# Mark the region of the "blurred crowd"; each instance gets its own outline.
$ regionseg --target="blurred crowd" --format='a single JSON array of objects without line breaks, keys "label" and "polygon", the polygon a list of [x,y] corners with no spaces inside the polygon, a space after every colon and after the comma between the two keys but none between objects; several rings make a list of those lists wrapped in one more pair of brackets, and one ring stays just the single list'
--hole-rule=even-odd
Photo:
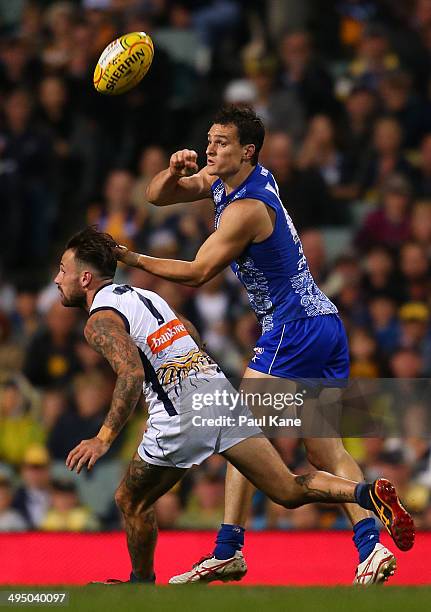
[{"label": "blurred crowd", "polygon": [[[206,133],[214,111],[224,102],[253,104],[266,125],[267,134],[260,161],[274,173],[282,199],[300,233],[313,276],[338,307],[349,334],[352,377],[364,378],[428,379],[431,373],[431,0],[265,0],[80,0],[73,1],[0,0],[0,530],[92,530],[121,528],[112,495],[145,429],[145,408],[140,405],[120,437],[91,473],[70,474],[63,465],[68,452],[82,439],[94,436],[103,422],[115,382],[108,365],[83,340],[84,313],[61,307],[53,280],[65,239],[86,224],[96,224],[123,244],[153,256],[190,259],[214,227],[211,201],[157,208],[145,201],[145,187],[155,174],[168,166],[170,154],[183,147],[197,149],[201,166],[205,164]],[[260,332],[245,294],[229,270],[195,291],[122,267],[118,271],[118,280],[157,291],[175,308],[195,323],[210,353],[230,376],[239,377]],[[347,438],[346,445],[371,479],[381,474],[394,481],[420,528],[431,529],[431,461],[429,398],[413,402],[404,394],[407,429],[403,438]],[[161,528],[216,528],[222,520],[225,461],[215,455],[156,503]],[[128,31],[145,31],[153,36],[156,51],[152,68],[140,85],[124,96],[108,97],[96,93],[92,83],[93,69],[102,50],[113,38]],[[280,509],[257,492],[248,527],[293,529],[346,528],[346,519],[335,507],[314,505],[294,510]],[[285,438],[273,441],[288,465],[299,474],[308,468],[300,442]]]}]

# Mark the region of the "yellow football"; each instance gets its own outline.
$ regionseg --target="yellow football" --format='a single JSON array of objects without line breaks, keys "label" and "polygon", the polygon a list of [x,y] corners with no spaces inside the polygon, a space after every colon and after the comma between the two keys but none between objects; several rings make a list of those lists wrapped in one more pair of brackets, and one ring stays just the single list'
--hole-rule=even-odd
[{"label": "yellow football", "polygon": [[132,32],[124,35],[113,41],[105,48],[98,61],[94,72],[93,81],[95,89],[100,93],[107,95],[118,95],[128,91],[138,84],[148,71],[151,65],[154,54],[154,47],[150,36],[143,32]]}]

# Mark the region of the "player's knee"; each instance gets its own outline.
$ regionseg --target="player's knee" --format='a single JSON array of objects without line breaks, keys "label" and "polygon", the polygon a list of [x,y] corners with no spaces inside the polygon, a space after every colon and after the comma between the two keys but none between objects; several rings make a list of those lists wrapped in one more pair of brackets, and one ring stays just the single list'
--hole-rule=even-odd
[{"label": "player's knee", "polygon": [[115,494],[115,501],[122,514],[126,516],[135,516],[140,515],[148,511],[152,506],[148,498],[144,493],[138,498],[132,494],[126,486],[120,485]]},{"label": "player's knee", "polygon": [[126,487],[120,485],[116,491],[114,496],[116,505],[120,510],[123,514],[127,514],[131,504],[131,497]]}]

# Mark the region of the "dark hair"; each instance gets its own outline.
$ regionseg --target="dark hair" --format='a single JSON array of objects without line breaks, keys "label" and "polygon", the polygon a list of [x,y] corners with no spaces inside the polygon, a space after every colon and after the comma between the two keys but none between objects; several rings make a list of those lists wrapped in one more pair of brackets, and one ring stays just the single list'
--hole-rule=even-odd
[{"label": "dark hair", "polygon": [[95,226],[89,226],[74,235],[68,242],[66,246],[66,250],[70,249],[74,251],[75,258],[86,264],[91,265],[103,278],[113,278],[115,274],[117,265],[117,260],[113,249],[117,246],[116,241],[109,234],[98,231]]},{"label": "dark hair", "polygon": [[261,120],[252,107],[245,105],[226,105],[218,112],[214,118],[213,123],[221,125],[233,125],[237,127],[240,145],[255,144],[255,152],[251,160],[252,164],[256,165],[258,161],[259,153],[262,147],[265,135],[265,129]]}]

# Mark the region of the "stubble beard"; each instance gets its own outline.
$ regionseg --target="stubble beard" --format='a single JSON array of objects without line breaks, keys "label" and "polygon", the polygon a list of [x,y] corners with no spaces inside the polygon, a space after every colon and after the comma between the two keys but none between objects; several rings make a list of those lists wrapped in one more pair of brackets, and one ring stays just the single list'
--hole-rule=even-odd
[{"label": "stubble beard", "polygon": [[86,308],[86,299],[85,294],[73,294],[67,298],[62,292],[61,295],[61,301],[63,306],[68,307],[75,307]]}]

